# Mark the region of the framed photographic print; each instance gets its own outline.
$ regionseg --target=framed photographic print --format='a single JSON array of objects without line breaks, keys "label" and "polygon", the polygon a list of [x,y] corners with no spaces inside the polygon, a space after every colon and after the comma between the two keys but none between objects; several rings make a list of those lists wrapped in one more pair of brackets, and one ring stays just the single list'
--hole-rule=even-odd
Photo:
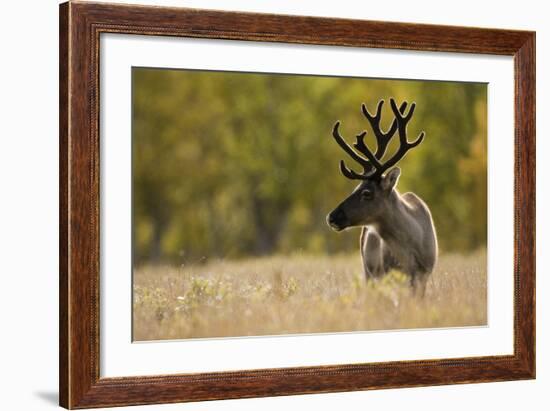
[{"label": "framed photographic print", "polygon": [[69,409],[525,379],[535,378],[535,36],[534,32],[139,6],[71,2],[60,5],[60,404]]}]

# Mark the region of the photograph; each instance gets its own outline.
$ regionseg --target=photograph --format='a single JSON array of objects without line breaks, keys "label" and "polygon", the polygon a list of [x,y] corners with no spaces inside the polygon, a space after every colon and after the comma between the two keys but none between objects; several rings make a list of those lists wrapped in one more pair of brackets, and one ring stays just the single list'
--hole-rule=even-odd
[{"label": "photograph", "polygon": [[366,410],[433,411],[547,411],[550,388],[550,253],[544,251],[550,242],[550,162],[543,159],[550,146],[550,122],[545,121],[550,87],[550,18],[546,2],[389,2],[265,0],[32,0],[4,2],[2,25],[2,120],[0,241],[2,245],[2,392],[0,408],[9,411],[101,410],[158,411],[362,411]]},{"label": "photograph", "polygon": [[266,336],[487,326],[487,83],[411,79],[370,78],[274,73],[215,71],[132,66],[132,339],[137,341]]}]

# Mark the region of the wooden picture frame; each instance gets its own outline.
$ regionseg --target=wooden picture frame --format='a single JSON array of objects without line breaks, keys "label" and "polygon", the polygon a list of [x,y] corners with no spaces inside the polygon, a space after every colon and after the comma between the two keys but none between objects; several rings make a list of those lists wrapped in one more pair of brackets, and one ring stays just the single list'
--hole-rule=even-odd
[{"label": "wooden picture frame", "polygon": [[[535,32],[322,18],[227,12],[174,8],[69,2],[60,5],[60,335],[60,405],[67,408],[83,408],[329,392],[527,379],[535,378]],[[99,199],[99,55],[100,33],[124,33],[128,34],[259,41],[428,51],[475,53],[513,56],[515,76],[515,150],[514,327],[514,355],[451,359],[407,361],[361,364],[169,375],[149,377],[100,378],[99,365],[99,246],[100,242]]]}]

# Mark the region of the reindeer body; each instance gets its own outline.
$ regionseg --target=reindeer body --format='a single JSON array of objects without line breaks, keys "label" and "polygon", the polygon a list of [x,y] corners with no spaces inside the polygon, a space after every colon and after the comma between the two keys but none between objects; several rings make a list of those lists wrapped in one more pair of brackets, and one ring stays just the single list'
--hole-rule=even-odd
[{"label": "reindeer body", "polygon": [[[384,101],[380,101],[375,115],[370,114],[365,105],[362,105],[362,112],[371,125],[378,144],[377,150],[374,154],[365,143],[366,130],[357,135],[352,149],[339,133],[339,121],[334,125],[333,136],[339,146],[365,169],[361,174],[349,169],[342,160],[339,167],[343,175],[350,179],[362,181],[349,196],[327,216],[327,222],[334,230],[339,231],[351,227],[361,227],[360,248],[366,279],[378,279],[393,269],[398,269],[408,275],[413,290],[423,295],[425,291],[426,282],[436,263],[438,250],[435,230],[429,207],[414,193],[399,194],[396,187],[400,174],[400,169],[394,166],[402,159],[409,150],[419,145],[425,136],[423,131],[414,142],[408,142],[406,135],[407,125],[414,112],[416,103],[412,103],[407,114],[405,112],[408,102],[404,102],[398,109],[394,99],[389,99],[395,119],[386,133],[380,129],[381,112]],[[399,138],[399,148],[388,160],[382,161],[391,138],[398,132]]]},{"label": "reindeer body", "polygon": [[360,241],[360,248],[363,264],[364,272],[367,279],[379,279],[394,268],[408,274],[412,288],[424,294],[426,282],[436,263],[438,249],[436,236],[430,211],[424,202],[412,192],[401,195],[394,189],[392,195],[393,207],[388,208],[378,223],[362,227]]}]

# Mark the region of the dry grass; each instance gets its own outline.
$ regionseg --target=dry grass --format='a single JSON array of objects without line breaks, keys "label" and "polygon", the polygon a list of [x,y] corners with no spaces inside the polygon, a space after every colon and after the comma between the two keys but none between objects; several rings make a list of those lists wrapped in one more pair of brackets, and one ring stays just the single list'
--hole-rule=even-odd
[{"label": "dry grass", "polygon": [[134,340],[148,340],[328,332],[424,328],[485,325],[487,320],[486,300],[486,253],[477,253],[469,256],[447,255],[440,257],[438,265],[428,284],[425,299],[412,296],[402,273],[394,272],[377,283],[365,283],[358,255],[322,256],[279,256],[238,261],[220,261],[186,267],[154,266],[138,268],[134,274]]}]

